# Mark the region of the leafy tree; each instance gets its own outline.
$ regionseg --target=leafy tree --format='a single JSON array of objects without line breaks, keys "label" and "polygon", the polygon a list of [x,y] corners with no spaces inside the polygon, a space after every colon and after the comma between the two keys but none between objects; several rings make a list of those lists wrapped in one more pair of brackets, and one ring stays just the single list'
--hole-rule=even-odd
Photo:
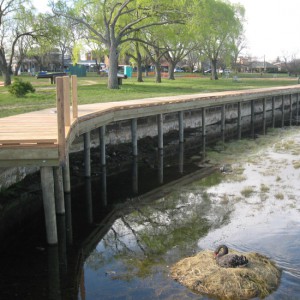
[{"label": "leafy tree", "polygon": [[247,48],[246,41],[245,42],[245,37],[242,33],[241,35],[235,38],[234,36],[233,38],[232,45],[233,43],[232,54],[233,66],[235,70],[236,73],[237,71],[237,61],[239,56],[244,49]]},{"label": "leafy tree", "polygon": [[170,26],[166,29],[166,33],[164,35],[163,42],[165,46],[166,50],[164,56],[168,63],[168,76],[170,80],[175,80],[174,74],[174,70],[177,64],[185,57],[194,49],[196,45],[193,41],[192,37],[189,32],[187,25],[181,24],[175,24]]},{"label": "leafy tree", "polygon": [[233,45],[233,41],[232,37],[238,37],[242,31],[242,19],[244,12],[243,7],[239,5],[235,5],[219,0],[195,0],[194,3],[193,10],[190,17],[192,31],[197,41],[200,43],[203,54],[211,61],[212,79],[217,79],[217,75],[216,71],[217,67],[217,63],[220,58],[226,56],[231,50]]},{"label": "leafy tree", "polygon": [[130,47],[127,49],[126,50],[126,55],[127,55],[135,62],[137,69],[137,82],[143,82],[142,69],[142,65],[144,60],[143,58],[145,57],[143,53],[144,53],[143,48],[138,41],[134,41],[130,43]]},{"label": "leafy tree", "polygon": [[129,41],[137,40],[134,34],[146,28],[171,23],[178,19],[178,5],[182,5],[185,0],[166,0],[162,1],[144,0],[105,0],[101,1],[97,0],[76,0],[73,5],[68,1],[63,1],[53,4],[53,11],[58,15],[66,17],[75,21],[86,29],[90,38],[97,43],[101,42],[105,45],[109,52],[109,61],[110,59],[108,82],[108,87],[112,89],[118,88],[117,72],[118,64],[118,60],[121,45]]},{"label": "leafy tree", "polygon": [[35,38],[37,34],[37,32],[33,25],[33,16],[32,9],[28,9],[24,6],[30,4],[26,1],[16,0],[2,0],[0,7],[0,70],[2,71],[4,78],[4,86],[11,85],[12,63],[14,58],[17,45],[21,40],[24,36]]},{"label": "leafy tree", "polygon": [[142,44],[144,49],[146,52],[151,62],[155,67],[155,81],[156,83],[160,83],[162,82],[161,69],[161,61],[164,56],[167,50],[163,48],[159,39],[154,36],[148,40],[147,44]]}]

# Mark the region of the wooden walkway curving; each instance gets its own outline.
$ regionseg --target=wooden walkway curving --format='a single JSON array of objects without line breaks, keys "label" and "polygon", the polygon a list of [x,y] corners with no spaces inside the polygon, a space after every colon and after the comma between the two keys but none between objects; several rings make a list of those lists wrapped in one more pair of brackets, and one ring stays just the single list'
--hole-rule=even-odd
[{"label": "wooden walkway curving", "polygon": [[[100,127],[114,121],[136,118],[146,116],[186,110],[237,102],[279,95],[286,95],[300,92],[299,85],[286,87],[258,89],[253,90],[218,92],[212,93],[176,96],[107,103],[99,103],[83,105],[78,106],[75,118],[71,116],[69,124],[65,124],[66,118],[61,122],[58,119],[58,109],[54,108],[8,117],[0,118],[0,167],[21,166],[31,165],[42,166],[58,166],[61,162],[59,147],[64,147],[63,152],[67,152],[69,146],[76,136]],[[63,141],[59,141],[59,135],[62,130],[63,126]],[[67,114],[72,115],[72,110],[68,109]]]}]

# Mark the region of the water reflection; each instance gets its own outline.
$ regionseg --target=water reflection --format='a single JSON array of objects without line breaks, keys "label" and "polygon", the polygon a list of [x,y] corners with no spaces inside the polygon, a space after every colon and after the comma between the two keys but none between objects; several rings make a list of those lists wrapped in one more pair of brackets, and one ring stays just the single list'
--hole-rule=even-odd
[{"label": "water reflection", "polygon": [[[256,251],[269,256],[283,269],[282,282],[280,288],[266,299],[282,299],[282,297],[300,294],[300,261],[298,257],[299,243],[297,237],[300,231],[300,207],[297,201],[298,193],[294,188],[300,175],[299,170],[291,168],[295,157],[293,153],[300,145],[300,136],[282,164],[282,154],[265,152],[265,161],[261,160],[260,155],[245,164],[233,167],[233,171],[225,174],[217,173],[200,180],[194,180],[190,185],[181,185],[179,181],[171,190],[169,194],[150,202],[147,196],[128,199],[125,209],[117,212],[116,217],[107,232],[90,253],[84,264],[84,272],[91,278],[98,278],[97,287],[86,282],[85,291],[106,299],[132,298],[137,299],[151,299],[169,297],[184,299],[188,295],[188,299],[207,299],[207,297],[195,295],[173,282],[168,276],[168,266],[182,257],[190,255],[202,249],[213,249],[217,244],[224,243],[240,251]],[[276,181],[274,169],[282,175],[281,179]],[[250,197],[245,193],[251,189]],[[283,193],[283,200],[279,195]]]},{"label": "water reflection", "polygon": [[72,211],[71,198],[71,194],[69,193],[65,193],[64,197],[65,201],[65,211],[66,225],[66,229],[67,243],[70,245],[74,244],[73,243],[73,238],[72,219]]},{"label": "water reflection", "polygon": [[184,170],[184,143],[180,142],[179,145],[179,173],[182,174],[183,174]]},{"label": "water reflection", "polygon": [[47,250],[48,258],[48,299],[51,300],[59,300],[63,298],[61,298],[60,281],[59,262],[58,247],[56,246],[49,246]]},{"label": "water reflection", "polygon": [[86,199],[85,197],[86,209],[86,219],[88,224],[92,224],[93,222],[93,211],[92,194],[91,179],[90,177],[86,177],[85,180],[85,193]]},{"label": "water reflection", "polygon": [[[16,268],[19,272],[24,264],[23,274],[18,277],[25,283],[17,285],[22,292],[21,299],[151,299],[208,299],[208,297],[196,295],[187,290],[168,277],[170,265],[181,258],[192,254],[203,248],[213,248],[218,243],[225,242],[238,250],[250,251],[255,250],[272,257],[284,269],[281,287],[277,292],[271,295],[269,299],[281,299],[285,295],[300,294],[300,262],[298,256],[300,224],[297,186],[299,177],[297,165],[299,144],[297,138],[287,144],[281,143],[278,149],[287,148],[293,153],[287,161],[280,152],[271,156],[268,164],[269,152],[263,151],[264,160],[249,169],[239,166],[238,170],[225,174],[217,173],[200,181],[196,178],[203,172],[199,162],[211,152],[205,137],[198,136],[196,154],[197,161],[192,160],[183,142],[176,145],[179,150],[171,160],[165,151],[156,151],[156,162],[146,167],[136,156],[132,160],[131,168],[115,179],[103,166],[99,177],[85,180],[83,185],[72,189],[72,209],[71,205],[71,194],[65,194],[66,215],[57,217],[58,227],[59,246],[34,255],[32,248],[26,253],[23,244],[18,246],[23,254],[14,255],[7,265],[1,264],[4,273],[1,277],[1,297],[14,277],[9,269]],[[239,189],[246,185],[253,193],[251,198],[243,197]],[[28,254],[34,256],[29,263],[33,273],[29,275],[27,262]],[[232,155],[236,163],[235,152],[228,150],[228,145],[223,145]],[[197,171],[194,178],[190,178],[190,170]],[[262,184],[269,187],[269,192],[265,193]],[[274,162],[277,158],[280,162],[278,167]],[[192,182],[187,186],[187,177]],[[176,179],[175,185],[168,183]],[[245,177],[253,181],[246,182]],[[34,247],[40,244],[34,241]],[[263,176],[258,176],[256,170]],[[30,285],[31,279],[35,284]],[[48,292],[42,291],[46,287]],[[42,278],[39,282],[36,277]]]},{"label": "water reflection", "polygon": [[106,166],[102,165],[101,170],[101,198],[102,204],[105,208],[107,205],[107,171]]},{"label": "water reflection", "polygon": [[164,182],[164,154],[163,149],[159,149],[158,152],[158,180],[159,184],[163,184]]},{"label": "water reflection", "polygon": [[136,195],[138,194],[138,157],[136,156],[133,157],[132,168],[132,186],[133,194]]}]

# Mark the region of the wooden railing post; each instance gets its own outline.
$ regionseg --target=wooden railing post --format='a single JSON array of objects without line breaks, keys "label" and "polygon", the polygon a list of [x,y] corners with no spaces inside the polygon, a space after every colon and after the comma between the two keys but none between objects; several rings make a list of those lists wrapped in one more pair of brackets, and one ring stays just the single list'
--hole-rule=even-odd
[{"label": "wooden railing post", "polygon": [[59,160],[60,164],[64,164],[66,155],[66,151],[65,132],[65,111],[64,90],[64,81],[63,77],[57,77],[56,80],[56,89],[57,111],[57,115],[58,137],[58,144]]},{"label": "wooden railing post", "polygon": [[78,107],[77,98],[78,100],[77,91],[77,77],[76,75],[72,75],[71,77],[72,95],[72,109],[73,119],[77,119],[78,117]]},{"label": "wooden railing post", "polygon": [[64,100],[64,110],[65,122],[65,126],[70,126],[71,122],[70,117],[70,80],[68,76],[64,76],[63,79]]}]

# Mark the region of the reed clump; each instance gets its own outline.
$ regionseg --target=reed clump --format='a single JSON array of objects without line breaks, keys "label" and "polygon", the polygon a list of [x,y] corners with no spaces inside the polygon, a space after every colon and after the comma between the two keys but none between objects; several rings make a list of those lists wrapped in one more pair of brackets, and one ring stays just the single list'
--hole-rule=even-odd
[{"label": "reed clump", "polygon": [[[257,253],[241,253],[247,257],[249,262],[246,267],[234,268],[223,268],[217,265],[213,251],[205,250],[192,257],[184,258],[171,267],[171,277],[188,288],[197,293],[206,294],[223,299],[249,299],[255,297],[264,298],[274,291],[278,287],[280,280],[281,272],[277,267],[273,261],[262,255]],[[236,251],[232,251],[229,253],[241,254]]]}]

